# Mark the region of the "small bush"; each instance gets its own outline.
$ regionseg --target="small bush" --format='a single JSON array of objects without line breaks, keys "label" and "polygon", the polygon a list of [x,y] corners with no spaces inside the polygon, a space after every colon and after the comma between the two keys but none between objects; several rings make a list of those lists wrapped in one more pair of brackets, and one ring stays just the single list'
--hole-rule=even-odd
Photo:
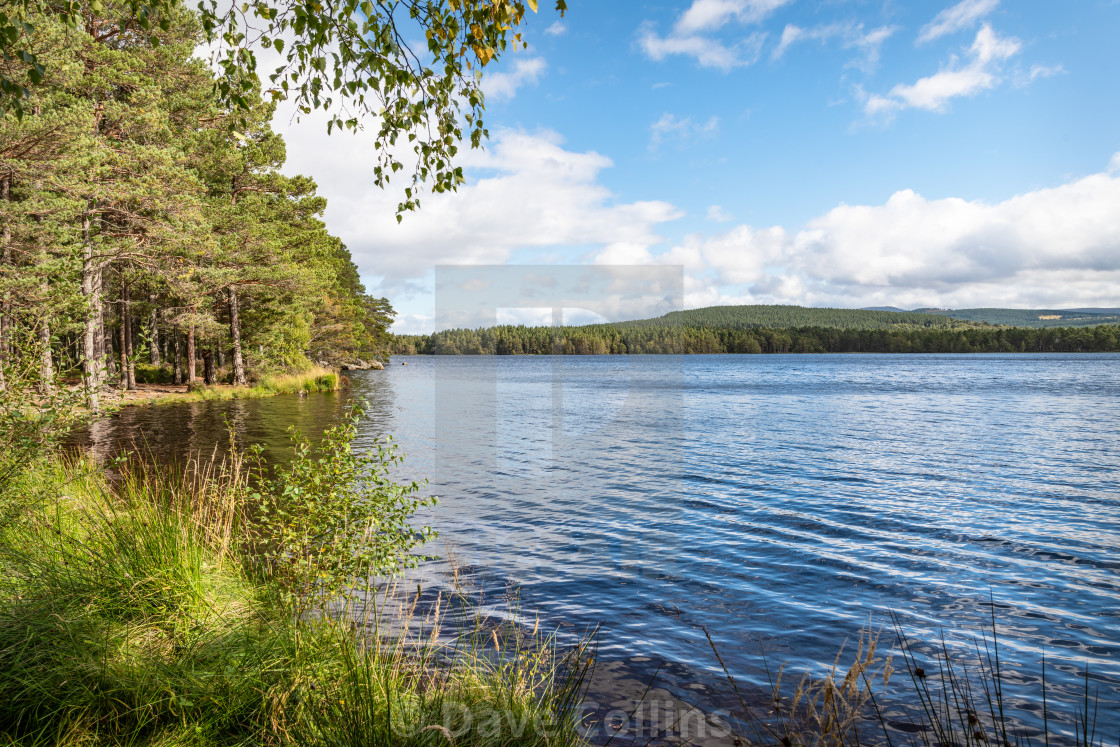
[{"label": "small bush", "polygon": [[173,383],[174,377],[172,369],[166,366],[155,366],[147,364],[137,363],[135,366],[135,374],[137,383],[152,384],[161,384],[168,385]]},{"label": "small bush", "polygon": [[397,484],[388,474],[403,461],[392,442],[377,442],[374,450],[360,455],[351,448],[362,410],[354,405],[340,424],[325,431],[317,447],[292,428],[294,455],[288,464],[277,466],[267,475],[257,455],[254,489],[248,496],[255,520],[248,540],[263,562],[272,582],[278,585],[299,615],[350,593],[351,587],[372,576],[393,574],[415,565],[420,558],[410,551],[435,536],[431,527],[413,528],[408,521],[418,509],[435,505],[435,498],[414,498],[421,485],[416,482]]}]

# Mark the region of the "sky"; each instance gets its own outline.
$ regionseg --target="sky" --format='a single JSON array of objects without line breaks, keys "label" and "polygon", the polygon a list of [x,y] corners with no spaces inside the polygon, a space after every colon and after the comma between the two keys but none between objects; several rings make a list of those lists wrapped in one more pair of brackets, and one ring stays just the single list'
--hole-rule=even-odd
[{"label": "sky", "polygon": [[430,195],[398,226],[394,213],[403,184],[383,192],[373,186],[373,133],[330,134],[315,115],[297,122],[282,113],[276,124],[288,142],[288,172],[311,174],[328,200],[327,227],[346,241],[369,292],[388,297],[399,313],[393,332],[431,332],[434,319],[434,267],[447,264],[666,265],[683,267],[684,307],[745,303],[777,303],[854,308],[873,306],[1062,308],[1120,305],[1120,0],[974,0],[901,3],[896,0],[572,0],[563,19],[543,0],[538,14],[528,13],[522,32],[528,45],[485,68],[486,120],[491,136],[483,151],[462,150],[468,181],[455,195]]}]

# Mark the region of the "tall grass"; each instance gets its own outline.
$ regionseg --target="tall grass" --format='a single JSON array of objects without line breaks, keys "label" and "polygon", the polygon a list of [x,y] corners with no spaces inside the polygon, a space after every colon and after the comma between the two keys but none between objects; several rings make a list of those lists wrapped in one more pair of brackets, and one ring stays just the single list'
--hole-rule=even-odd
[{"label": "tall grass", "polygon": [[319,367],[314,367],[307,372],[278,375],[264,377],[255,388],[274,393],[295,393],[301,391],[309,392],[320,391],[334,391],[338,389],[340,384],[339,374],[335,371]]},{"label": "tall grass", "polygon": [[318,689],[319,697],[295,736],[297,742],[352,746],[373,745],[574,745],[583,743],[578,716],[581,694],[591,666],[590,641],[568,648],[559,646],[554,637],[501,620],[476,617],[468,628],[449,627],[442,616],[449,606],[437,603],[415,631],[415,605],[392,617],[396,635],[369,638],[359,647],[339,645],[344,662],[340,677]]},{"label": "tall grass", "polygon": [[92,464],[71,461],[32,465],[24,474],[23,495],[40,497],[0,527],[0,744],[133,745],[435,745],[580,744],[574,713],[586,660],[583,649],[563,650],[546,636],[521,636],[507,646],[496,628],[479,626],[447,638],[433,618],[421,632],[370,612],[358,626],[353,616],[324,614],[299,620],[282,604],[246,550],[242,471],[236,465],[195,462],[176,474],[138,463],[125,464],[112,482]]},{"label": "tall grass", "polygon": [[228,385],[200,386],[183,393],[165,393],[150,402],[158,404],[174,404],[235,399],[250,399],[270,397],[281,394],[289,394],[338,391],[341,387],[342,379],[336,371],[318,367],[314,367],[305,372],[266,376],[252,386],[242,387]]},{"label": "tall grass", "polygon": [[[1034,701],[1024,704],[1005,693],[1006,671],[1016,665],[1002,659],[994,612],[989,629],[981,631],[970,658],[953,651],[943,638],[933,654],[923,656],[916,653],[924,647],[906,635],[901,619],[892,615],[894,637],[899,648],[882,655],[879,649],[884,632],[863,629],[848,667],[841,667],[841,652],[828,672],[817,678],[804,673],[793,688],[783,685],[784,668],[780,666],[771,680],[770,702],[764,706],[744,695],[709,635],[708,642],[738,702],[740,723],[745,724],[741,737],[753,744],[787,747],[855,747],[859,745],[913,745],[921,747],[1018,747],[1064,745],[1071,747],[1103,747],[1118,742],[1117,737],[1096,733],[1097,699],[1086,676],[1079,704],[1054,704],[1046,686],[1046,661],[1042,659],[1041,686]],[[895,672],[904,670],[908,676],[891,678]]]}]

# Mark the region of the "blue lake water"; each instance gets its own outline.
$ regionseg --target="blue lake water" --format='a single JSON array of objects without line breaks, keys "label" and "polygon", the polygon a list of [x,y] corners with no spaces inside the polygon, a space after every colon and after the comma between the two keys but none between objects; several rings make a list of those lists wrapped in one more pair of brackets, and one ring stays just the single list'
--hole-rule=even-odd
[{"label": "blue lake water", "polygon": [[[408,456],[404,473],[425,478],[442,503],[426,520],[441,530],[435,550],[461,565],[484,598],[496,600],[517,587],[522,614],[569,632],[601,624],[600,656],[648,671],[662,663],[662,682],[682,692],[695,682],[719,683],[720,670],[703,631],[708,630],[729,669],[747,685],[767,683],[762,654],[794,671],[828,668],[845,639],[853,644],[863,626],[888,624],[892,610],[923,652],[934,652],[943,633],[952,652],[964,653],[994,614],[1012,700],[1038,692],[1040,661],[1045,653],[1050,696],[1067,704],[1079,694],[1085,669],[1100,698],[1098,729],[1120,733],[1120,361],[1115,355],[786,356],[396,357],[386,371],[354,373],[349,394],[369,401],[362,442],[391,432]],[[245,439],[279,445],[288,423],[312,431],[337,420],[343,397],[322,396],[132,409],[99,426],[90,438],[97,448],[111,452],[127,433],[140,432],[157,455],[207,449],[224,439],[223,417],[231,420]],[[418,580],[432,587],[447,583],[447,565],[438,561],[422,568]]]}]

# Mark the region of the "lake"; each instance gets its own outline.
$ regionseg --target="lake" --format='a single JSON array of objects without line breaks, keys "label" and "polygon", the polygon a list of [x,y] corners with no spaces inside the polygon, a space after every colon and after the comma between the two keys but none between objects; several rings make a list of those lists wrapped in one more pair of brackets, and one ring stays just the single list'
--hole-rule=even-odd
[{"label": "lake", "polygon": [[[1120,355],[1103,355],[396,357],[385,371],[353,372],[349,391],[334,395],[131,408],[95,426],[83,440],[101,455],[112,454],[135,434],[157,458],[170,459],[225,443],[227,419],[243,441],[262,442],[283,459],[285,428],[291,423],[309,433],[338,421],[346,396],[368,401],[361,442],[392,433],[406,454],[405,476],[427,479],[442,504],[423,520],[440,529],[434,551],[453,559],[484,599],[496,604],[514,588],[526,617],[573,635],[601,623],[600,659],[620,661],[640,676],[660,667],[659,684],[718,704],[720,671],[703,631],[707,628],[728,667],[747,685],[766,687],[766,666],[784,662],[789,672],[827,669],[846,640],[851,647],[865,625],[886,626],[893,611],[908,635],[931,653],[944,635],[951,652],[963,654],[994,614],[1012,700],[1038,695],[1040,659],[1047,657],[1047,688],[1055,701],[1076,701],[1086,671],[1101,700],[1097,727],[1113,736],[1120,725]],[[415,580],[432,590],[448,584],[447,564],[426,563]]]}]

